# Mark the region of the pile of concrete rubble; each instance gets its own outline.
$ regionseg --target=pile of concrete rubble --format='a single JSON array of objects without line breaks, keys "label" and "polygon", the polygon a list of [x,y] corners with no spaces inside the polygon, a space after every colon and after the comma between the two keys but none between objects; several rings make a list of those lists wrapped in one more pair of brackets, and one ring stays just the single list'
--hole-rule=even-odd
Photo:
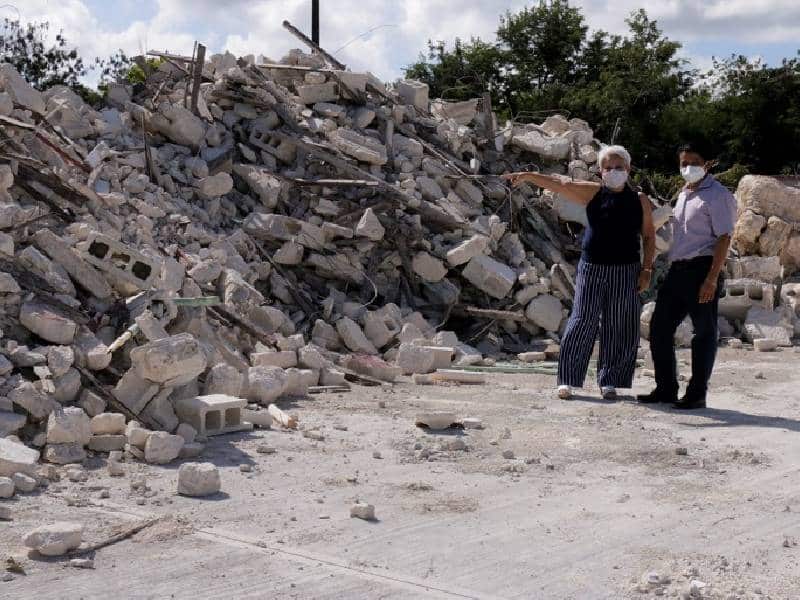
[{"label": "pile of concrete rubble", "polygon": [[[32,472],[39,458],[57,464],[81,462],[88,451],[120,453],[156,464],[200,454],[205,436],[276,422],[291,428],[297,421],[272,404],[281,398],[395,380],[398,376],[429,373],[455,365],[480,365],[535,349],[552,358],[571,303],[578,246],[567,221],[581,221],[562,200],[527,186],[512,192],[496,175],[529,167],[582,179],[596,176],[598,143],[587,123],[554,115],[539,125],[499,124],[487,101],[429,101],[426,85],[404,80],[389,88],[369,73],[353,73],[321,55],[293,51],[281,61],[217,55],[197,69],[187,57],[165,56],[143,85],[111,84],[104,109],[93,109],[65,86],[40,92],[30,87],[9,64],[0,65],[0,412],[0,476]],[[742,278],[760,268],[741,260]],[[659,226],[667,222],[669,207],[656,211]]]}]

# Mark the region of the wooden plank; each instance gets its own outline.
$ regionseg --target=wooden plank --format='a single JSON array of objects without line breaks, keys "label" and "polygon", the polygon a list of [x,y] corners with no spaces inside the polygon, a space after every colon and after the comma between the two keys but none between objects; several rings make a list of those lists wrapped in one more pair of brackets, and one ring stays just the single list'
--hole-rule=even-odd
[{"label": "wooden plank", "polygon": [[339,70],[345,70],[346,66],[331,55],[295,27],[287,20],[284,20],[282,25],[286,29],[301,41],[317,52],[330,64]]},{"label": "wooden plank", "polygon": [[289,182],[301,186],[317,186],[340,187],[346,187],[350,186],[361,187],[378,187],[376,182],[367,180],[349,179],[316,179],[284,178]]},{"label": "wooden plank", "polygon": [[456,307],[453,312],[458,313],[462,312],[472,316],[496,320],[523,322],[527,319],[523,311],[508,311],[500,310],[482,309],[475,307]]},{"label": "wooden plank", "polygon": [[179,55],[171,54],[166,52],[154,51],[148,51],[147,54],[149,56],[154,56],[163,59],[189,63],[193,62],[192,57],[188,57]]}]

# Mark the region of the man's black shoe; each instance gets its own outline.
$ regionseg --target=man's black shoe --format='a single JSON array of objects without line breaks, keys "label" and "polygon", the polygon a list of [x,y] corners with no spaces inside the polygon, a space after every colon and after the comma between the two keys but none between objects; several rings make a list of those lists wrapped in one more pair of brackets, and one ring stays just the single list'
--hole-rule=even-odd
[{"label": "man's black shoe", "polygon": [[660,393],[656,390],[654,390],[649,393],[644,395],[637,395],[637,402],[644,404],[669,403],[673,403],[677,401],[677,397],[669,398],[665,398],[663,394]]},{"label": "man's black shoe", "polygon": [[706,402],[705,397],[695,397],[686,395],[679,401],[674,403],[673,408],[676,410],[689,410],[706,409]]}]

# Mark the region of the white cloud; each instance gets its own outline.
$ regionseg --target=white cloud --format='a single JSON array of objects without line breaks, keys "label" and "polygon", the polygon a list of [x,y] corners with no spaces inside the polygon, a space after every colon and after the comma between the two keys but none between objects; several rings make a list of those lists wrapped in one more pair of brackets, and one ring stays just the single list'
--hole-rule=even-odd
[{"label": "white cloud", "polygon": [[[212,53],[228,49],[237,54],[263,54],[278,60],[288,49],[303,45],[282,28],[281,23],[286,18],[307,33],[310,29],[310,2],[306,0],[235,0],[224,2],[213,0],[156,0],[149,13],[120,28],[108,25],[115,3],[94,3],[90,0],[28,0],[19,11],[23,21],[49,21],[54,29],[63,28],[70,42],[76,44],[84,58],[108,56],[119,48],[132,55],[147,49],[169,50],[178,53],[190,53],[195,39],[205,42]],[[336,3],[321,3],[321,45],[335,53],[339,59],[355,70],[369,70],[386,79],[394,79],[427,48],[427,40],[443,40],[451,43],[455,37],[493,39],[501,14],[508,10],[515,11],[532,2],[523,0],[463,0],[457,4],[449,0],[407,0],[403,2],[376,0],[342,0]],[[800,38],[800,3],[796,0],[665,0],[648,4],[647,11],[671,38],[690,43],[714,44],[713,50],[703,49],[704,56],[720,47],[720,56],[734,53],[744,43],[793,43]],[[626,30],[625,18],[642,5],[640,0],[580,0],[590,28],[623,34]],[[15,13],[6,9],[7,16],[16,17]]]}]

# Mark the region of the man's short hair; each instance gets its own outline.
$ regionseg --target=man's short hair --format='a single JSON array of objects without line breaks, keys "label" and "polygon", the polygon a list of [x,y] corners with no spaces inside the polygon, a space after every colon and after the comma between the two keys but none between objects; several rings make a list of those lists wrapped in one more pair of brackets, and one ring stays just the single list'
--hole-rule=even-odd
[{"label": "man's short hair", "polygon": [[680,145],[677,153],[679,157],[681,153],[693,153],[699,155],[702,159],[707,160],[714,158],[714,152],[710,145],[707,141],[700,139],[688,141]]}]

